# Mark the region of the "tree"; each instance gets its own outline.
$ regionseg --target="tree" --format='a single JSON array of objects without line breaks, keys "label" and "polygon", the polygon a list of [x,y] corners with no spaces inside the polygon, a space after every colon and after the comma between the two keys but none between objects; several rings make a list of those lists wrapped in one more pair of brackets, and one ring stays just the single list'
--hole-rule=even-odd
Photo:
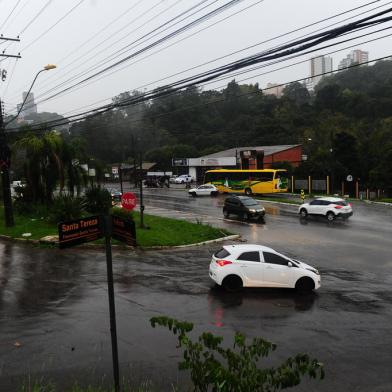
[{"label": "tree", "polygon": [[234,336],[233,349],[222,347],[223,338],[208,332],[203,332],[195,342],[187,335],[193,330],[193,323],[183,322],[163,316],[164,317],[154,317],[150,320],[152,327],[161,326],[168,328],[178,337],[178,348],[183,348],[183,359],[179,364],[179,370],[189,370],[195,391],[200,392],[214,391],[227,392],[239,391],[244,392],[260,392],[277,391],[298,385],[301,381],[301,377],[305,375],[315,379],[324,379],[323,365],[305,354],[299,354],[284,361],[280,366],[268,368],[258,366],[259,359],[267,356],[276,349],[276,345],[261,338],[254,338],[249,344],[244,335],[238,332]]},{"label": "tree", "polygon": [[288,85],[287,84],[283,90],[283,96],[295,102],[296,105],[301,106],[307,103],[309,103],[310,99],[310,95],[309,92],[305,86],[298,82],[295,82]]},{"label": "tree", "polygon": [[52,195],[58,181],[60,184],[60,191],[64,186],[64,166],[61,157],[61,153],[63,141],[60,135],[53,131],[46,131],[41,138],[31,133],[26,135],[14,143],[14,148],[24,150],[26,159],[25,164],[25,176],[34,202],[40,201],[41,202],[51,203],[52,199]]}]

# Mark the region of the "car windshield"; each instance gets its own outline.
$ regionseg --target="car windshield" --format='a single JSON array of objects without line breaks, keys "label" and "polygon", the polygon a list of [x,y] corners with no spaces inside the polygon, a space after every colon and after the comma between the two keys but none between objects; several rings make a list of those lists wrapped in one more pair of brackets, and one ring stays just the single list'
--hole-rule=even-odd
[{"label": "car windshield", "polygon": [[247,199],[243,200],[243,205],[248,206],[258,206],[259,204],[256,200],[250,199]]}]

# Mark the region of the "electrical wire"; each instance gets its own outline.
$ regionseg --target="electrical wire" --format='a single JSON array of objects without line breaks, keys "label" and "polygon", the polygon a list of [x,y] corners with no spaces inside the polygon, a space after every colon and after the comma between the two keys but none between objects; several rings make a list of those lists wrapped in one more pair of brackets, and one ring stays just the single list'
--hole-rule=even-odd
[{"label": "electrical wire", "polygon": [[[211,63],[244,51],[257,46],[288,35],[303,29],[319,24],[323,22],[343,15],[348,13],[370,5],[379,2],[379,0],[373,1],[343,12],[337,14],[321,20],[283,34],[277,36],[242,49],[199,65],[177,73],[170,76],[151,83],[146,84],[142,86],[136,88],[137,90],[167,79],[174,76],[187,72],[194,69]],[[174,45],[172,44],[168,46],[128,65],[117,70],[112,71],[108,76],[113,74],[127,67],[153,55],[168,47]],[[329,27],[361,15],[364,13],[367,13],[391,3],[391,0],[389,3],[376,7],[372,9],[356,15],[350,17],[341,21],[328,26]],[[45,102],[45,100],[38,101],[38,103]],[[104,76],[98,79],[97,81],[104,78]],[[306,36],[315,32],[311,33],[307,34],[304,36]],[[39,98],[42,94],[38,96]]]},{"label": "electrical wire", "polygon": [[[252,69],[243,71],[227,76],[217,79],[212,82],[207,83],[199,85],[198,84],[198,88],[202,88],[206,86],[216,82],[226,80],[247,73],[286,61],[299,56],[297,55],[287,59],[281,59],[270,63],[255,67]],[[309,62],[310,58],[293,63],[277,68],[264,72],[247,77],[236,81],[239,83],[262,76],[273,73],[278,71]],[[358,45],[366,44],[372,42],[385,38],[391,37],[392,34],[388,34],[386,35],[352,45],[344,47],[340,49],[328,52],[323,53],[322,56],[327,56],[341,52],[346,50],[351,49]],[[92,104],[81,107],[72,111],[66,112],[62,114],[64,116],[86,107],[94,106],[94,104],[104,101],[102,100]],[[214,90],[219,90],[227,86],[226,84],[214,88]],[[177,95],[178,91],[172,94]],[[392,28],[390,27],[386,29]]]},{"label": "electrical wire", "polygon": [[20,32],[19,35],[20,36],[37,20],[39,16],[43,13],[53,0],[48,0],[44,5],[37,13],[27,24]]},{"label": "electrical wire", "polygon": [[[160,50],[149,55],[144,57],[141,59],[130,64],[130,66],[142,60],[162,51],[163,50],[196,34],[197,33],[215,25],[219,23],[248,9],[264,1],[265,0],[258,0],[257,2],[250,5],[241,10],[222,19],[202,29],[197,32],[190,35]],[[83,108],[93,106],[96,104],[113,99],[110,97],[95,102],[89,105],[84,106],[80,108]],[[123,67],[118,70],[111,72],[108,76],[113,74],[129,66],[128,64],[126,67]],[[106,77],[102,76],[93,82],[87,83],[87,86]],[[186,70],[170,76],[173,76],[186,72]],[[138,87],[132,90],[138,90],[143,87]],[[80,87],[73,90],[76,91],[84,87]],[[37,101],[37,104],[43,102],[41,101]],[[191,69],[198,68],[193,66]],[[154,82],[147,84],[150,85],[154,83]],[[170,77],[164,78],[166,79]]]},{"label": "electrical wire", "polygon": [[9,19],[12,15],[15,10],[18,6],[21,1],[22,0],[18,0],[14,7],[13,8],[10,13],[6,18],[2,24],[0,26],[0,30],[5,26]]},{"label": "electrical wire", "polygon": [[22,52],[28,49],[29,48],[40,39],[50,31],[69,15],[85,1],[86,0],[81,0],[67,12],[61,17],[52,25],[40,35],[24,47],[21,51]]},{"label": "electrical wire", "polygon": [[[15,20],[21,13],[25,8],[26,6],[29,2],[29,0],[26,0],[24,4],[20,7],[19,11],[14,15],[13,19]],[[8,22],[8,24],[11,23],[11,19],[12,20],[11,18]],[[6,26],[5,24],[4,29]]]},{"label": "electrical wire", "polygon": [[[102,70],[97,72],[90,76],[85,78],[71,86],[60,91],[63,92],[67,91],[75,86],[79,85],[109,70],[150,49],[158,45],[187,30],[197,24],[201,23],[235,5],[244,0],[232,0],[227,3],[193,21],[169,34],[150,44],[146,47],[137,51],[126,57],[107,67]],[[60,87],[56,86],[51,89],[43,94],[46,94]],[[68,80],[60,84],[61,86],[68,82]]]},{"label": "electrical wire", "polygon": [[[380,21],[379,23],[381,23]],[[373,17],[374,19],[374,16]],[[250,60],[249,59],[249,61],[250,61]]]},{"label": "electrical wire", "polygon": [[[91,60],[96,59],[97,56],[102,53],[108,49],[113,47],[113,44],[105,47],[100,51],[95,53],[87,59],[83,58],[114,36],[124,30],[121,28],[107,38],[96,45],[81,56],[77,60],[75,65],[75,60],[61,69],[63,70],[74,64],[73,68],[67,72],[63,73],[60,79],[64,77],[73,71],[79,69],[79,65],[77,65],[80,60],[83,60],[83,64],[87,63]],[[182,0],[179,0],[151,18],[146,21],[142,24],[117,40],[117,43],[126,38],[130,35],[146,25],[153,20],[159,17],[170,9]],[[129,26],[146,14],[161,4],[161,2],[155,3],[155,5],[148,9],[140,15],[136,17],[130,22],[127,25]],[[60,84],[63,85],[70,81],[74,80],[79,76],[83,75],[89,71],[82,71],[70,78]],[[88,70],[94,69],[98,68],[95,66],[93,67],[88,67]],[[203,0],[201,3],[208,1],[209,0]],[[214,0],[215,2],[220,0]]]},{"label": "electrical wire", "polygon": [[[309,37],[298,40],[293,43],[282,45],[279,48],[273,49],[247,57],[239,61],[225,65],[179,81],[155,90],[145,94],[135,100],[124,100],[124,102],[113,105],[109,105],[95,109],[89,112],[102,112],[110,110],[116,107],[120,107],[135,103],[139,100],[147,100],[165,95],[170,91],[176,91],[183,89],[205,82],[215,79],[220,76],[227,74],[238,69],[247,67],[251,65],[269,60],[281,58],[285,56],[297,53],[318,45],[323,42],[336,38],[345,33],[356,30],[365,26],[370,26],[376,24],[383,23],[392,19],[392,17],[387,17],[380,19],[373,20],[392,11],[392,9],[388,9],[377,13],[349,24],[321,33],[316,34]],[[84,115],[89,113],[82,113],[73,117]]]},{"label": "electrical wire", "polygon": [[[78,118],[75,117],[74,119],[66,118],[48,123],[36,124],[29,130],[34,131],[39,131],[41,126],[54,127],[89,119],[107,112],[103,111],[99,112],[97,111],[89,115]],[[227,97],[220,97],[210,101],[188,106],[189,107],[182,108],[150,117],[148,118],[159,118],[174,113],[191,109],[192,108],[206,106],[225,101]],[[294,83],[298,83],[306,81],[309,77],[305,77],[274,85],[273,87],[269,87],[237,95],[239,98],[263,92],[264,91],[281,87]],[[366,65],[379,61],[390,60],[392,56],[392,54],[361,63],[360,64],[356,63],[345,68],[346,70]],[[321,77],[343,71],[340,69],[335,69],[330,71],[317,74],[312,77]],[[14,132],[20,130],[17,128],[10,128],[5,130],[8,132]],[[129,123],[142,121],[140,118],[139,120],[129,121]],[[101,127],[96,127],[93,129],[97,129]]]}]

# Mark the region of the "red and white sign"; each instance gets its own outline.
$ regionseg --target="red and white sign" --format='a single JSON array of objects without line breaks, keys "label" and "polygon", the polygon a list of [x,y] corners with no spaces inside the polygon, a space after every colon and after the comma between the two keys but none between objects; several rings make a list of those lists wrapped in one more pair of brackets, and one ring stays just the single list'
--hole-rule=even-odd
[{"label": "red and white sign", "polygon": [[135,194],[131,192],[126,192],[128,193],[124,193],[121,198],[121,204],[124,209],[128,210],[132,210],[136,207],[137,201]]}]

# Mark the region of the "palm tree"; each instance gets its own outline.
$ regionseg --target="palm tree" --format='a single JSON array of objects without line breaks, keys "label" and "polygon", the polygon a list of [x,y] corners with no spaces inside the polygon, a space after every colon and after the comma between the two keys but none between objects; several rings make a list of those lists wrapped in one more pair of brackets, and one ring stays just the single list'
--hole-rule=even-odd
[{"label": "palm tree", "polygon": [[64,166],[61,158],[61,154],[64,143],[62,137],[55,131],[47,131],[41,137],[31,133],[26,135],[14,143],[14,147],[20,150],[24,150],[26,158],[24,166],[28,185],[31,191],[34,203],[38,201],[45,203],[51,204],[53,193],[58,181],[60,184],[60,192],[64,187],[65,178],[64,173]]},{"label": "palm tree", "polygon": [[79,196],[82,185],[87,185],[88,181],[88,177],[86,172],[80,164],[80,161],[86,161],[85,148],[84,143],[82,139],[74,139],[67,143],[65,141],[63,145],[62,155],[62,159],[65,170],[66,178],[66,186],[70,194],[74,197],[75,189],[77,194]]}]

